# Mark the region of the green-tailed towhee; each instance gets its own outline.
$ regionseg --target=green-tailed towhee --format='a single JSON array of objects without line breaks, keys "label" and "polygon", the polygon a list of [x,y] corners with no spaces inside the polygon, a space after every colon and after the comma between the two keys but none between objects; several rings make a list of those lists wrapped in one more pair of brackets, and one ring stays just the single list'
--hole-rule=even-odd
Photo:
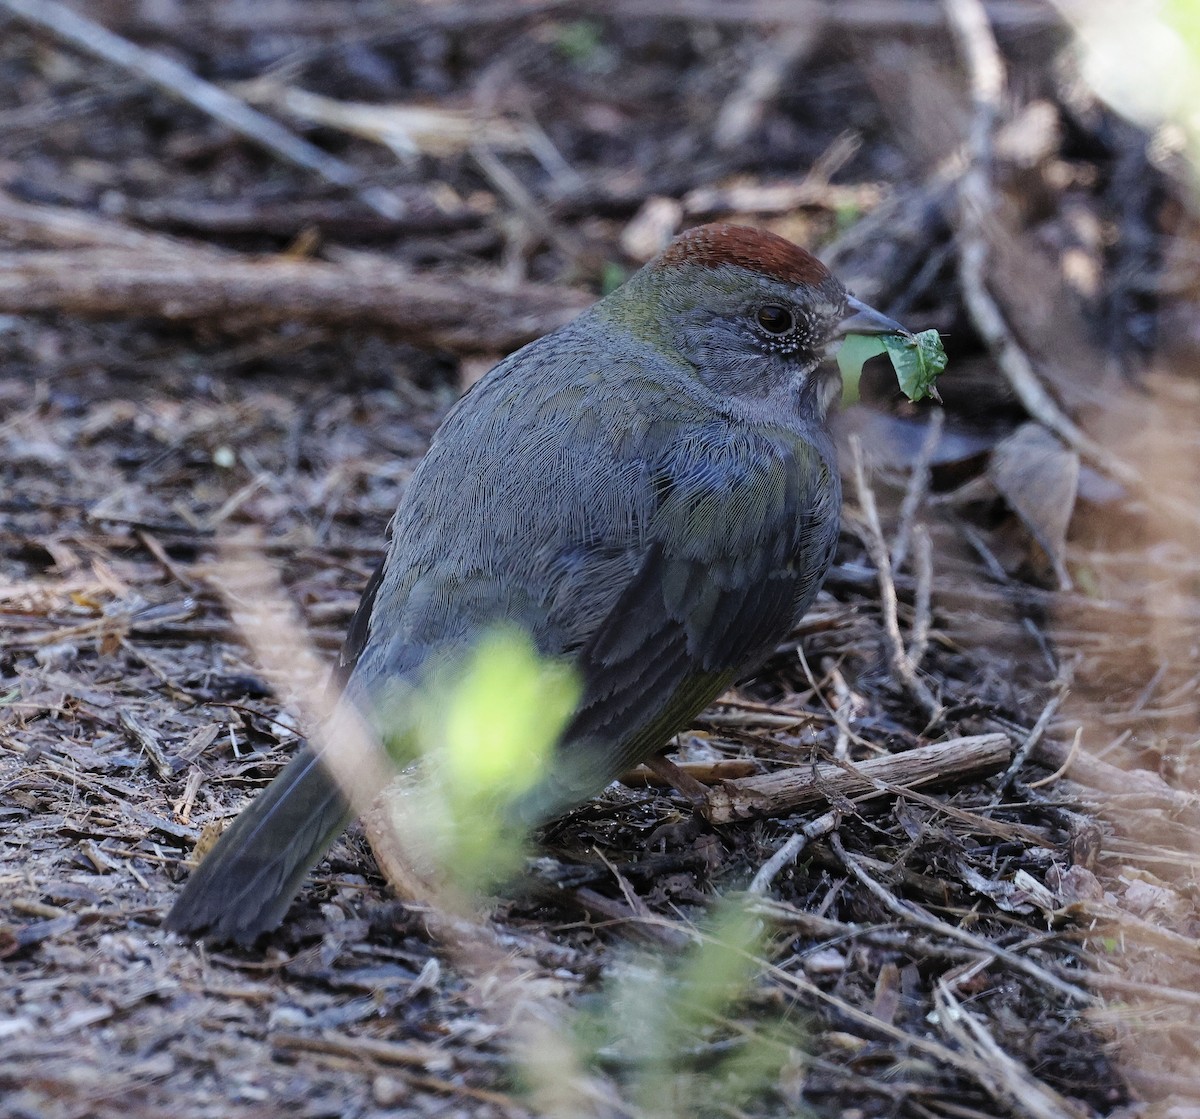
[{"label": "green-tailed towhee", "polygon": [[[543,655],[568,659],[581,679],[583,695],[559,740],[550,776],[525,804],[524,823],[545,819],[594,794],[623,770],[655,754],[706,705],[771,652],[807,611],[830,564],[838,532],[840,485],[825,413],[841,390],[838,371],[821,363],[830,344],[847,333],[890,333],[904,328],[854,299],[815,257],[774,234],[718,223],[689,230],[618,289],[573,321],[504,359],[451,409],[410,482],[394,519],[385,559],[364,594],[343,650],[344,697],[365,712],[389,682],[420,683],[423,674],[498,623],[523,626]],[[166,921],[172,929],[247,942],[279,923],[307,872],[350,820],[348,803],[322,763],[306,747],[242,813],[198,867]]]}]

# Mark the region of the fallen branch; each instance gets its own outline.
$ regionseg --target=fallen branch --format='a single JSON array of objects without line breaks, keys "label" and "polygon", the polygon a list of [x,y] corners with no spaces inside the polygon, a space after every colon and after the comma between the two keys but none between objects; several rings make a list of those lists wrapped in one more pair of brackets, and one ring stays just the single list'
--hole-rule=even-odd
[{"label": "fallen branch", "polygon": [[1200,798],[1194,793],[1171,787],[1159,774],[1147,769],[1124,769],[1089,755],[1086,750],[1074,751],[1069,743],[1043,738],[1035,742],[1031,757],[1042,764],[1062,771],[1060,778],[1092,792],[1116,796],[1141,798],[1187,820],[1196,820],[1200,815]]},{"label": "fallen branch", "polygon": [[720,824],[742,819],[780,815],[807,805],[827,802],[837,797],[880,796],[889,791],[879,788],[879,783],[901,788],[980,775],[1000,769],[1008,762],[1012,747],[1007,735],[996,733],[955,739],[894,754],[885,755],[857,763],[823,764],[724,782],[710,789],[704,814],[709,821]]},{"label": "fallen branch", "polygon": [[212,253],[186,252],[169,259],[125,251],[86,250],[71,252],[0,254],[0,314],[59,312],[91,315],[154,316],[174,321],[252,319],[255,324],[299,320],[329,324],[380,325],[417,344],[443,347],[458,353],[508,351],[564,323],[588,305],[591,299],[576,291],[532,284],[509,286],[478,279],[452,281],[413,274],[380,261],[369,266],[276,258],[219,259]]},{"label": "fallen branch", "polygon": [[[34,245],[64,248],[86,245],[139,248],[149,244],[152,248],[179,241],[144,229],[167,229],[210,236],[270,236],[292,240],[307,227],[315,227],[324,235],[346,240],[392,238],[405,233],[429,235],[481,225],[496,207],[482,192],[468,200],[458,200],[453,193],[413,184],[396,191],[405,206],[404,217],[390,220],[345,199],[204,200],[200,199],[122,199],[119,213],[122,220],[82,209],[26,203],[0,192],[0,230],[9,238]],[[220,252],[213,246],[192,242],[192,248]]]}]

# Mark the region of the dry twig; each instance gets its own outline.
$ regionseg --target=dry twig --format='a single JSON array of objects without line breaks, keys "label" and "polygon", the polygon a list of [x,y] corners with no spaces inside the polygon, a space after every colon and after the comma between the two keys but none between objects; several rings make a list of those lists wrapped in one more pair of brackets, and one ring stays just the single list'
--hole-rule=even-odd
[{"label": "dry twig", "polygon": [[832,832],[838,825],[840,813],[836,811],[830,811],[811,821],[791,836],[763,865],[756,873],[747,888],[750,894],[761,895],[766,893],[775,879],[783,869],[798,858],[808,844],[814,839]]},{"label": "dry twig", "polygon": [[856,486],[865,521],[864,543],[876,568],[880,592],[880,602],[886,642],[892,669],[908,693],[922,708],[932,722],[940,716],[941,705],[922,679],[906,648],[899,628],[898,603],[891,562],[872,490],[866,480],[861,444],[857,436],[851,436],[851,442]]},{"label": "dry twig", "polygon": [[67,249],[86,247],[173,257],[185,252],[203,253],[218,257],[227,256],[220,249],[179,240],[165,235],[140,231],[106,217],[75,208],[33,204],[20,201],[0,190],[0,230],[7,238],[24,243]]},{"label": "dry twig", "polygon": [[336,186],[354,188],[362,201],[384,217],[397,217],[403,210],[396,197],[382,188],[365,186],[357,169],[306,141],[222,89],[202,79],[166,55],[140,47],[55,0],[0,0],[0,5],[25,22],[50,33],[75,48],[139,76],[203,112],[287,162],[313,172]]},{"label": "dry twig", "polygon": [[808,804],[818,803],[842,796],[879,796],[898,788],[995,772],[1011,756],[1008,735],[996,733],[958,738],[893,754],[886,754],[857,763],[827,763],[725,782],[709,790],[705,816],[714,823],[729,823],[733,820],[782,814]]},{"label": "dry twig", "polygon": [[1000,1104],[1016,1107],[1018,1113],[1031,1119],[1081,1119],[1090,1112],[1085,1111],[1034,1077],[1031,1071],[1002,1049],[980,1019],[967,1011],[943,980],[935,990],[938,1023],[946,1034],[962,1051],[975,1057],[978,1063],[978,1080]]},{"label": "dry twig", "polygon": [[931,599],[933,574],[932,559],[932,547],[929,535],[924,526],[919,526],[914,532],[915,552],[915,576],[914,613],[907,652],[907,656],[915,671],[919,669],[928,646],[932,617]]},{"label": "dry twig", "polygon": [[984,937],[976,935],[933,916],[914,903],[898,897],[868,873],[860,860],[845,850],[838,834],[834,832],[830,838],[830,845],[839,860],[852,875],[894,915],[929,931],[961,941],[983,954],[1001,960],[1011,968],[1021,972],[1081,1005],[1091,1002],[1091,998],[1086,991],[1061,979],[1028,959]]},{"label": "dry twig", "polygon": [[991,803],[995,806],[1001,803],[1012,783],[1037,746],[1058,710],[1069,693],[1072,672],[1068,666],[1064,666],[1056,682],[1057,688],[1055,695],[1046,703],[1035,724],[1021,742],[1017,744],[1017,749],[1007,770],[999,782]]}]

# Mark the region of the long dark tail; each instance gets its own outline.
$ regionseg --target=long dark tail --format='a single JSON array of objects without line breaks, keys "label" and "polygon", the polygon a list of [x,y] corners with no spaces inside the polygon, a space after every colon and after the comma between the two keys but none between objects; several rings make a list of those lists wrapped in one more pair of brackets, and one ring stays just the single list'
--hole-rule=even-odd
[{"label": "long dark tail", "polygon": [[167,929],[247,944],[280,923],[310,869],[349,823],[352,815],[349,805],[328,771],[311,749],[307,747],[244,809],[197,868],[164,923]]}]

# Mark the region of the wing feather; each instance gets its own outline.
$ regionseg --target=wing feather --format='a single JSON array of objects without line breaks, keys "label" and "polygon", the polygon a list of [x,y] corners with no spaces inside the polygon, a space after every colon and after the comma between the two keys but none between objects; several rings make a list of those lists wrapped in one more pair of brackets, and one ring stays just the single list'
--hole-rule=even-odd
[{"label": "wing feather", "polygon": [[739,676],[762,660],[786,635],[811,600],[830,561],[837,531],[838,489],[825,457],[800,440],[782,441],[759,437],[754,447],[728,440],[688,446],[658,472],[660,502],[651,526],[651,539],[639,566],[580,652],[576,663],[584,681],[584,698],[563,735],[555,775],[538,794],[546,799],[542,816],[597,790],[622,771],[654,753]]}]

